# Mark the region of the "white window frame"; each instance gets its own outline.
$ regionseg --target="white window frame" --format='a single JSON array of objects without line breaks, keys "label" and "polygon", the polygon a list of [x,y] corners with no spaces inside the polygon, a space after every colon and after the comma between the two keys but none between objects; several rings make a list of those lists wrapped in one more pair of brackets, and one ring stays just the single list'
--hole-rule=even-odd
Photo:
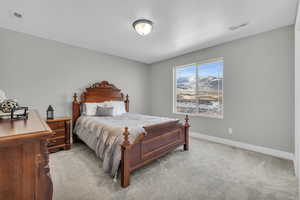
[{"label": "white window frame", "polygon": [[[224,117],[224,76],[224,68],[225,64],[224,57],[219,57],[217,58],[209,59],[197,62],[176,66],[173,67],[173,106],[172,111],[173,109],[173,114],[183,115],[196,116],[209,118],[218,119],[223,119]],[[189,113],[177,112],[177,95],[176,90],[177,86],[176,77],[176,70],[179,68],[195,65],[196,65],[196,91],[198,91],[198,67],[199,65],[208,64],[213,62],[217,62],[218,61],[222,61],[223,63],[223,76],[222,93],[222,100],[223,104],[222,115],[220,116],[212,116],[205,114],[197,113],[199,114]]]}]

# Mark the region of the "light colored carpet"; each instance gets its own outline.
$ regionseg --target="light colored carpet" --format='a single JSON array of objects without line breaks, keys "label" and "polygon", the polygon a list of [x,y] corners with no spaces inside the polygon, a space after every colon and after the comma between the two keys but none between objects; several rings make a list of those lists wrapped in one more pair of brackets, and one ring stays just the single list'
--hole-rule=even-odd
[{"label": "light colored carpet", "polygon": [[131,185],[125,189],[121,188],[119,183],[114,182],[100,167],[101,163],[90,149],[82,144],[73,145],[72,150],[58,152],[50,155],[50,162],[52,178],[54,183],[54,200],[108,200],[112,199],[133,200],[186,200],[190,199],[209,200],[298,200],[297,181],[293,173],[293,166],[292,162],[253,152],[243,150],[201,140],[195,138],[191,138],[190,151],[185,152],[180,148],[160,159],[134,172],[131,177]]}]

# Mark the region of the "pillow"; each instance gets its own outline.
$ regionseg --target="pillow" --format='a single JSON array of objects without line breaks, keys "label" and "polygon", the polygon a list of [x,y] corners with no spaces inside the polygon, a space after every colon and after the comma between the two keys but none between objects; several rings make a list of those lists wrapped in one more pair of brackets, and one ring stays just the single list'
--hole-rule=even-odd
[{"label": "pillow", "polygon": [[126,113],[125,104],[123,101],[110,101],[108,102],[104,102],[105,104],[105,106],[112,107],[114,108],[113,115],[114,116],[122,115],[122,114]]},{"label": "pillow", "polygon": [[125,104],[123,101],[104,101],[106,102],[98,103],[84,103],[82,106],[82,112],[81,110],[82,115],[95,116],[97,111],[97,107],[99,106],[106,107],[113,107],[113,116],[117,116],[126,113]]},{"label": "pillow", "polygon": [[114,112],[113,114],[114,109],[113,107],[97,106],[96,116],[113,116]]},{"label": "pillow", "polygon": [[104,103],[84,103],[82,107],[82,115],[95,116],[97,111],[97,106],[104,106]]}]

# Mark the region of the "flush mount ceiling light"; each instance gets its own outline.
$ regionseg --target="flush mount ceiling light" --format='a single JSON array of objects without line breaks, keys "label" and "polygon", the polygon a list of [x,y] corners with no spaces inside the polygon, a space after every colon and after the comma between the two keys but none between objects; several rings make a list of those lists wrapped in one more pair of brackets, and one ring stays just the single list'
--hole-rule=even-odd
[{"label": "flush mount ceiling light", "polygon": [[152,30],[153,22],[149,20],[145,19],[138,19],[140,20],[136,20],[133,24],[133,27],[137,33],[143,36],[148,35]]}]

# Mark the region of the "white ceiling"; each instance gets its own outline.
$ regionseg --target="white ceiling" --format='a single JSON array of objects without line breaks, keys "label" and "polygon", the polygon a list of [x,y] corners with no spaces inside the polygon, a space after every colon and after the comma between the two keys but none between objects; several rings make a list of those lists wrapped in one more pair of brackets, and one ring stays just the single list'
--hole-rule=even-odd
[{"label": "white ceiling", "polygon": [[[146,63],[152,63],[225,42],[287,25],[294,24],[297,10],[297,0],[1,0],[0,13],[0,27],[22,32],[41,37],[58,41],[77,46],[82,47]],[[141,18],[151,19],[154,23],[153,32],[145,37],[138,35],[132,27],[132,22]],[[227,27],[238,25],[249,21],[249,26],[231,32]],[[24,18],[18,19],[12,16],[15,11],[22,13]]]}]

